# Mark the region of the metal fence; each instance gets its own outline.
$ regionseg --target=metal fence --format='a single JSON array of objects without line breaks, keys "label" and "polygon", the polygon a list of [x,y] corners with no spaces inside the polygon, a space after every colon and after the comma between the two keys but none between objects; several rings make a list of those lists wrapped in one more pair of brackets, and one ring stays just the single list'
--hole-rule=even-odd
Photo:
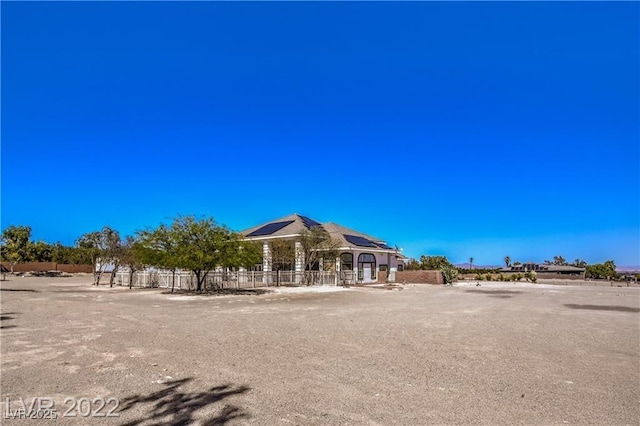
[{"label": "metal fence", "polygon": [[[336,272],[332,271],[306,271],[302,272],[288,271],[236,271],[234,272],[208,272],[203,285],[203,290],[224,289],[241,289],[280,286],[330,286],[354,284],[356,279],[353,271]],[[118,286],[129,286],[131,277],[131,287],[150,288],[171,288],[189,290],[197,289],[197,279],[194,273],[189,271],[178,271],[174,272],[163,270],[154,271],[137,271],[131,275],[129,271],[117,271],[115,279]]]}]

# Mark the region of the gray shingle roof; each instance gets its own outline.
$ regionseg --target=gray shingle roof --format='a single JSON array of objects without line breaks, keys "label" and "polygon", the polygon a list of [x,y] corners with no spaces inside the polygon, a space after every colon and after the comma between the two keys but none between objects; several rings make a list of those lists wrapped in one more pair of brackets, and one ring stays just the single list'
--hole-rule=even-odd
[{"label": "gray shingle roof", "polygon": [[250,239],[265,240],[272,238],[285,237],[298,235],[306,229],[309,229],[318,224],[333,238],[340,242],[340,248],[364,249],[374,251],[396,251],[391,247],[386,249],[378,246],[374,247],[365,247],[359,246],[347,240],[344,235],[363,238],[370,241],[375,244],[386,244],[385,240],[361,232],[332,222],[321,223],[308,217],[297,214],[293,214],[246,229],[240,233]]}]

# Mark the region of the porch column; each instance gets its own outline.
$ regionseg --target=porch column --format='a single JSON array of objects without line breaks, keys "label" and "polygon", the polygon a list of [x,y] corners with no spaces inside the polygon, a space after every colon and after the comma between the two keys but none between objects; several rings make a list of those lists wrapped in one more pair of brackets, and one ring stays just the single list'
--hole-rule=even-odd
[{"label": "porch column", "polygon": [[301,242],[297,241],[295,243],[295,283],[297,284],[301,283],[302,279],[302,275],[304,274],[304,266],[305,262],[304,255]]},{"label": "porch column", "polygon": [[387,253],[387,280],[385,280],[389,283],[391,283],[395,282],[395,277],[396,267],[392,266],[391,259],[391,253]]},{"label": "porch column", "polygon": [[341,264],[341,260],[339,256],[335,258],[335,285],[337,286],[339,283],[339,279]]},{"label": "porch column", "polygon": [[270,276],[272,260],[271,255],[270,247],[268,242],[264,242],[263,245],[263,284],[270,284]]}]

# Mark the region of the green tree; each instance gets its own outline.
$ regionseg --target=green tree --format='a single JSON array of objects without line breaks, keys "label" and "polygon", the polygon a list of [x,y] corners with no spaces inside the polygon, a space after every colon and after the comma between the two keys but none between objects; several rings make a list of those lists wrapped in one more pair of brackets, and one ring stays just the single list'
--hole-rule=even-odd
[{"label": "green tree", "polygon": [[420,270],[420,263],[414,258],[410,258],[406,264],[404,268],[406,270]]},{"label": "green tree", "polygon": [[262,244],[252,241],[245,241],[243,236],[239,233],[231,232],[220,250],[222,255],[222,259],[221,266],[225,268],[236,268],[243,267],[247,269],[254,266],[262,261]]},{"label": "green tree", "polygon": [[511,266],[511,260],[510,255],[509,257],[508,255],[504,257],[505,266],[508,268]]},{"label": "green tree", "polygon": [[122,243],[120,261],[122,265],[127,267],[129,271],[129,289],[131,289],[135,272],[142,269],[144,265],[142,261],[144,249],[143,248],[140,241],[134,236],[127,236]]},{"label": "green tree", "polygon": [[442,270],[446,266],[452,266],[449,260],[444,256],[428,256],[422,255],[420,258],[420,269],[425,270]]},{"label": "green tree", "polygon": [[293,240],[281,239],[277,239],[269,242],[269,250],[271,258],[271,270],[275,272],[285,270],[293,270],[295,262],[295,243]]},{"label": "green tree", "polygon": [[113,285],[113,277],[120,263],[120,255],[121,243],[119,233],[111,228],[105,226],[102,230],[83,234],[77,241],[77,247],[80,251],[80,255],[89,261],[93,268],[94,284],[99,285],[100,280],[108,265],[113,262],[114,272],[110,280],[110,285]]},{"label": "green tree", "polygon": [[68,247],[65,247],[61,242],[57,242],[52,245],[51,249],[52,261],[58,263],[63,264],[72,263],[68,261],[69,255]]},{"label": "green tree", "polygon": [[51,262],[53,258],[53,246],[43,241],[38,241],[36,242],[31,242],[29,245],[30,257],[29,255],[30,260],[38,262]]},{"label": "green tree", "polygon": [[618,274],[616,271],[616,266],[614,260],[609,260],[601,264],[587,265],[585,273],[586,277],[590,278],[601,279],[606,279],[617,278]]},{"label": "green tree", "polygon": [[27,262],[31,260],[31,228],[27,226],[10,226],[2,232],[0,239],[2,244],[0,253],[3,260],[10,262],[10,270],[13,275],[15,264],[22,262]]},{"label": "green tree", "polygon": [[559,255],[553,257],[553,264],[555,265],[564,266],[568,265],[568,263],[565,259],[565,258]]},{"label": "green tree", "polygon": [[141,262],[146,265],[154,266],[159,268],[168,270],[172,272],[172,286],[171,291],[174,292],[175,282],[175,273],[180,264],[176,235],[172,231],[171,227],[161,224],[157,229],[137,232],[140,245],[138,252]]},{"label": "green tree", "polygon": [[[334,263],[339,254],[339,250],[340,242],[331,237],[322,227],[312,227],[314,228],[302,230],[298,238],[300,245],[300,251],[299,255],[304,259],[304,270],[312,270],[314,266],[322,261],[325,265]],[[307,284],[310,284],[311,276],[305,277]]]},{"label": "green tree", "polygon": [[109,282],[110,287],[113,287],[115,276],[122,262],[124,251],[123,243],[119,232],[106,226],[102,231],[105,244],[105,247],[103,255],[103,261],[109,263],[113,267]]},{"label": "green tree", "polygon": [[574,266],[584,268],[587,266],[587,262],[583,260],[579,259],[575,259],[572,264]]},{"label": "green tree", "polygon": [[449,264],[443,266],[442,271],[443,277],[446,285],[452,285],[454,281],[458,275],[458,270],[453,265]]},{"label": "green tree", "polygon": [[193,216],[179,216],[173,220],[172,224],[166,229],[167,234],[167,240],[171,245],[170,251],[165,254],[169,259],[167,263],[183,269],[187,269],[193,272],[196,278],[196,291],[202,291],[209,272],[230,263],[229,257],[231,253],[239,252],[240,239],[226,227],[217,224],[213,218],[207,218],[197,219]]}]

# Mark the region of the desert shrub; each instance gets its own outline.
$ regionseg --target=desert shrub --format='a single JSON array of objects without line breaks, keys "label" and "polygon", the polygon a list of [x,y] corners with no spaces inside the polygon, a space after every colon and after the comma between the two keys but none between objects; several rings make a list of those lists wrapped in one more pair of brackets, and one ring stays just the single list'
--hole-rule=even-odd
[{"label": "desert shrub", "polygon": [[519,281],[523,278],[523,274],[517,273],[512,276],[514,281]]},{"label": "desert shrub", "polygon": [[481,281],[485,278],[480,274],[478,273],[477,275],[476,273],[475,280]]},{"label": "desert shrub", "polygon": [[492,279],[492,274],[487,273],[485,277],[486,281],[491,281]]},{"label": "desert shrub", "polygon": [[444,278],[445,284],[451,285],[454,281],[458,275],[458,271],[457,268],[456,268],[451,265],[446,265],[442,267],[442,273]]}]

